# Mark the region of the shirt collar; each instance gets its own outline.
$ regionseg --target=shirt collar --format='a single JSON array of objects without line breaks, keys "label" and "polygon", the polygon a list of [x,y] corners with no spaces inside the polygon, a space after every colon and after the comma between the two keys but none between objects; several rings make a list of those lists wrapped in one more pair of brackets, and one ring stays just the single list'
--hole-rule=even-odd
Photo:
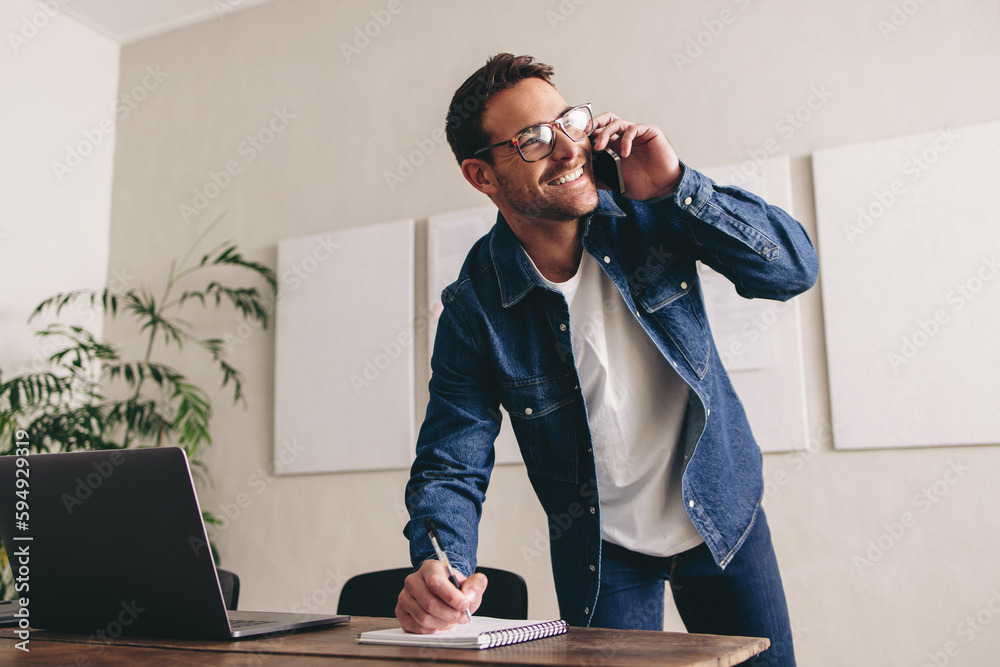
[{"label": "shirt collar", "polygon": [[[535,287],[543,285],[529,263],[529,259],[523,251],[518,239],[509,226],[502,213],[498,212],[496,225],[494,226],[490,241],[490,253],[497,274],[502,306],[507,309],[517,303]],[[592,216],[613,217],[624,217],[625,213],[616,204],[610,192],[598,189],[599,203]],[[592,217],[585,219],[585,229],[590,224]]]}]

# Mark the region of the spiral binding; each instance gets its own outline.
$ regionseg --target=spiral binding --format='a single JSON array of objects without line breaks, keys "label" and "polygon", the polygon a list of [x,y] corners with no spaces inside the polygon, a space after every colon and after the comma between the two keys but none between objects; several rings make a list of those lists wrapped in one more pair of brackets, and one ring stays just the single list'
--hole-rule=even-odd
[{"label": "spiral binding", "polygon": [[539,639],[565,633],[567,629],[567,624],[565,620],[556,620],[508,629],[483,633],[478,637],[481,644],[485,643],[485,648],[489,648]]}]

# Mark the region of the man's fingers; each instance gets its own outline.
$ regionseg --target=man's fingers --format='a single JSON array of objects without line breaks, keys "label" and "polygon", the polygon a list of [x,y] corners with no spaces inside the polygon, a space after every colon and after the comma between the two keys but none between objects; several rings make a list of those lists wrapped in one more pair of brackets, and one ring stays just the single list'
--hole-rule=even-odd
[{"label": "man's fingers", "polygon": [[407,632],[422,634],[429,634],[441,630],[445,630],[454,627],[455,623],[450,623],[435,616],[421,607],[414,598],[401,595],[396,607],[395,614],[402,628]]},{"label": "man's fingers", "polygon": [[423,562],[419,570],[406,578],[403,590],[398,597],[395,614],[402,628],[407,632],[425,634],[453,627],[457,623],[467,623],[465,611],[474,612],[480,605],[489,580],[480,572],[466,578],[456,571],[456,577],[462,586],[461,591],[452,584],[443,565],[434,559]]},{"label": "man's fingers", "polygon": [[[465,618],[464,613],[457,611],[434,593],[427,580],[428,571],[422,567],[419,571],[406,577],[404,588],[398,598],[395,615],[405,631],[425,634],[452,627],[455,623]],[[452,590],[461,598],[466,599],[452,586]]]},{"label": "man's fingers", "polygon": [[629,157],[637,139],[642,143],[655,139],[660,132],[658,128],[650,125],[634,124],[609,112],[606,112],[595,117],[595,129],[593,133],[595,150],[603,150],[614,141],[617,145],[619,155],[623,158]]},{"label": "man's fingers", "polygon": [[595,117],[595,129],[591,136],[595,136],[594,147],[595,150],[603,150],[607,147],[614,135],[628,125],[627,121],[624,121],[613,114],[607,112]]},{"label": "man's fingers", "polygon": [[470,604],[469,609],[470,613],[474,613],[479,607],[482,601],[482,597],[488,584],[488,581],[485,575],[481,573],[475,573],[462,582],[462,592],[469,600]]},{"label": "man's fingers", "polygon": [[628,157],[631,153],[632,143],[638,132],[641,126],[635,125],[631,125],[626,128],[622,136],[620,143],[621,152],[620,155],[623,159]]},{"label": "man's fingers", "polygon": [[[443,565],[435,561],[427,561],[434,564],[425,580],[427,586],[431,593],[453,610],[458,612],[464,619],[464,611],[470,607],[470,600],[464,593],[452,584]],[[460,585],[464,576],[456,572]]]}]

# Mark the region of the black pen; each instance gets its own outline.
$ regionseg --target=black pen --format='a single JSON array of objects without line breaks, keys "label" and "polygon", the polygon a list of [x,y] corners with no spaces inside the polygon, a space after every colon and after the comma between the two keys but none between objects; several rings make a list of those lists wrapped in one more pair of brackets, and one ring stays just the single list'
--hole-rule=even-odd
[{"label": "black pen", "polygon": [[[441,545],[434,521],[429,517],[424,517],[424,525],[436,554],[438,559],[444,566],[452,584],[461,591],[461,586],[458,581],[455,572],[450,563]],[[467,608],[465,612],[470,623],[472,621],[471,614]]]}]

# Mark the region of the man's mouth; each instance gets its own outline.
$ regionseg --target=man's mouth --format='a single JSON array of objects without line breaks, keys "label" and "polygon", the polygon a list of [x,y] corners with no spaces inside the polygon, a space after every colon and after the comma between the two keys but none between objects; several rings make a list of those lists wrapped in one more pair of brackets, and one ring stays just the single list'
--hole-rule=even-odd
[{"label": "man's mouth", "polygon": [[582,166],[573,171],[566,174],[561,177],[551,181],[547,184],[552,185],[560,185],[574,181],[582,177],[585,168]]}]

